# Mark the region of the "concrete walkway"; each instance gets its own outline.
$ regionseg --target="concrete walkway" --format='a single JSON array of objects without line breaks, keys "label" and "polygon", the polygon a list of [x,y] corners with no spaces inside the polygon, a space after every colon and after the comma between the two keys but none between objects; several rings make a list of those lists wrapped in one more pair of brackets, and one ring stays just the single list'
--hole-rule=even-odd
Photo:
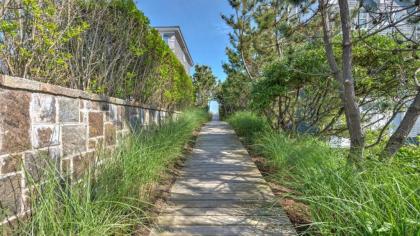
[{"label": "concrete walkway", "polygon": [[197,140],[196,145],[181,174],[171,189],[171,194],[166,207],[160,214],[156,228],[152,230],[151,235],[177,235],[181,236],[196,235],[290,235],[296,234],[287,216],[282,209],[274,205],[274,195],[232,129],[225,122],[213,121],[208,123],[203,127]]}]

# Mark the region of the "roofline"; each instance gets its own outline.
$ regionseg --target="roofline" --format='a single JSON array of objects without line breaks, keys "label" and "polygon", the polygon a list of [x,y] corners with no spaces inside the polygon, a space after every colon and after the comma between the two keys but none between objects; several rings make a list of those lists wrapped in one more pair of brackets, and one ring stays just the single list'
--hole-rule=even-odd
[{"label": "roofline", "polygon": [[188,60],[192,67],[193,65],[194,67],[194,62],[191,55],[184,37],[181,30],[180,26],[158,26],[153,28],[156,28],[159,32],[159,29],[166,30],[172,30],[176,32],[179,36],[181,40],[182,45],[183,43],[183,48],[185,48],[187,55]]}]

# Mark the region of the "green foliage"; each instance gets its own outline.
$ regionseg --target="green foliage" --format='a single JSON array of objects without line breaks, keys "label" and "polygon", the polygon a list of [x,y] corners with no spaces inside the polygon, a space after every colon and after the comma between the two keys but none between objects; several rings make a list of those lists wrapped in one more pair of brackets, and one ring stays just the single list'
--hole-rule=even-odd
[{"label": "green foliage", "polygon": [[412,145],[408,145],[403,147],[402,147],[396,155],[395,159],[396,159],[399,164],[403,164],[407,166],[408,167],[415,169],[419,172],[420,170],[420,149],[418,146]]},{"label": "green foliage", "polygon": [[268,125],[266,121],[262,118],[251,112],[244,111],[238,112],[230,116],[227,120],[229,124],[233,127],[238,135],[245,138],[246,143],[253,143],[254,140],[259,134],[268,129]]},{"label": "green foliage", "polygon": [[193,130],[197,128],[207,120],[207,114],[203,111],[195,110],[183,113],[176,121],[170,121],[159,127],[154,127],[129,136],[121,142],[120,146],[112,155],[105,153],[97,158],[105,158],[100,166],[93,166],[82,181],[74,185],[68,184],[65,180],[67,176],[59,178],[54,165],[50,167],[44,185],[29,185],[34,187],[32,202],[33,209],[31,217],[25,222],[20,222],[14,234],[22,235],[129,235],[149,222],[154,199],[160,182],[170,174],[170,170],[182,154],[184,145],[190,138]]},{"label": "green foliage", "polygon": [[245,77],[241,75],[237,75],[234,79],[232,76],[229,77],[218,86],[218,89],[216,94],[216,98],[220,105],[219,110],[221,117],[227,117],[232,114],[236,111],[243,110],[249,108],[250,96],[252,86],[250,81]]},{"label": "green foliage", "polygon": [[[252,110],[266,117],[271,127],[287,132],[296,133],[314,133],[324,136],[334,136],[347,137],[354,133],[347,129],[352,128],[357,130],[386,129],[388,125],[378,128],[379,118],[386,124],[389,117],[405,110],[417,91],[412,74],[420,67],[418,44],[406,37],[382,32],[378,33],[367,32],[352,26],[351,59],[344,57],[342,52],[344,47],[339,17],[342,12],[327,4],[324,14],[319,14],[325,9],[311,1],[269,1],[234,1],[231,5],[234,14],[221,16],[232,30],[229,34],[231,44],[226,51],[229,61],[224,66],[228,81],[223,84],[219,98],[223,112],[228,114],[242,110]],[[367,147],[375,146],[383,140],[385,132],[377,132],[378,136]],[[348,114],[353,100],[353,106],[359,106],[361,116]],[[362,133],[352,138],[352,146],[356,147],[356,143],[363,143]],[[344,71],[342,59],[351,62],[352,71]],[[237,87],[243,87],[245,96],[236,96]],[[344,74],[351,83],[349,87],[345,86],[342,81]],[[360,8],[351,9],[351,18],[356,17]],[[352,90],[353,98],[347,93],[342,92],[343,87]],[[330,15],[324,22],[321,15]],[[377,23],[387,20],[380,18]],[[293,13],[284,9],[294,9]]]},{"label": "green foliage", "polygon": [[162,39],[158,31],[152,28],[148,19],[137,7],[133,0],[63,1],[44,0],[38,1],[28,0],[22,1],[22,10],[13,6],[21,5],[18,0],[11,0],[0,4],[3,16],[0,21],[0,53],[2,60],[2,65],[0,73],[42,81],[68,87],[80,89],[125,99],[132,99],[158,106],[183,108],[192,105],[193,99],[193,89],[191,79],[180,62]]},{"label": "green foliage", "polygon": [[316,130],[320,131],[333,119],[340,109],[340,104],[338,100],[338,96],[334,91],[336,86],[335,82],[330,76],[323,50],[320,44],[315,41],[309,44],[298,45],[289,49],[285,53],[284,58],[273,62],[269,64],[264,68],[262,76],[252,84],[251,108],[255,111],[265,116],[272,125],[271,126],[281,130],[291,132],[312,130],[313,133]]},{"label": "green foliage", "polygon": [[224,72],[228,75],[226,79],[219,85],[216,94],[216,98],[220,105],[219,112],[222,117],[227,117],[237,111],[249,109],[252,85],[252,81],[244,74],[244,70],[241,64],[240,56],[238,51],[228,48],[225,50],[229,60],[229,63],[223,64]]},{"label": "green foliage", "polygon": [[[21,2],[21,8],[13,8],[13,6],[1,6],[4,16],[0,21],[0,52],[1,58],[5,60],[8,68],[2,73],[9,73],[15,76],[27,77],[47,82],[53,81],[55,79],[63,79],[62,75],[68,73],[68,60],[72,57],[66,50],[66,46],[71,39],[79,37],[83,32],[89,28],[89,24],[84,21],[78,21],[73,24],[69,24],[64,20],[60,21],[56,19],[65,17],[59,6],[64,8],[65,4],[58,4],[52,0],[35,1],[31,0],[25,0]],[[17,5],[16,1],[7,1],[11,5]]]},{"label": "green foliage", "polygon": [[203,65],[196,65],[195,68],[195,72],[192,78],[195,94],[195,102],[196,106],[201,107],[207,107],[209,101],[214,95],[215,90],[216,86],[216,77],[214,76],[212,71],[210,67]]},{"label": "green foliage", "polygon": [[[251,93],[249,106],[244,109],[251,109],[265,116],[272,125],[287,132],[305,131],[318,132],[324,135],[334,135],[347,136],[346,127],[339,124],[345,124],[338,89],[338,84],[331,74],[327,61],[323,45],[320,41],[315,40],[310,43],[300,43],[286,49],[282,57],[266,65],[263,69],[261,75],[251,83]],[[414,59],[410,52],[405,52],[406,45],[397,44],[392,38],[382,35],[376,35],[354,45],[353,56],[353,73],[356,84],[356,93],[358,97],[358,103],[362,105],[362,120],[368,131],[376,114],[391,114],[404,109],[403,105],[416,91],[414,80],[408,79],[412,77],[415,70],[420,66],[419,61]],[[231,74],[224,86],[231,86],[223,89],[226,94],[220,97],[227,97],[233,88],[231,80],[241,81]],[[340,36],[334,38],[337,61],[341,57]],[[376,139],[372,138],[368,144],[376,143]]]},{"label": "green foliage", "polygon": [[[393,164],[387,165],[374,161],[366,161],[363,166],[363,171],[357,172],[346,165],[346,151],[330,148],[326,142],[310,136],[303,136],[291,138],[283,133],[267,130],[263,132],[259,132],[254,142],[257,151],[267,158],[268,165],[276,171],[269,176],[271,180],[296,190],[299,194],[290,196],[302,201],[310,206],[313,222],[307,233],[327,235],[418,235],[420,227],[420,201],[419,184],[420,180],[419,163],[419,147],[405,147],[398,154]],[[237,120],[231,124],[241,134],[247,136],[254,132],[245,133],[235,123],[245,124],[253,122],[256,118],[248,114],[237,117],[242,117],[241,121]]]}]

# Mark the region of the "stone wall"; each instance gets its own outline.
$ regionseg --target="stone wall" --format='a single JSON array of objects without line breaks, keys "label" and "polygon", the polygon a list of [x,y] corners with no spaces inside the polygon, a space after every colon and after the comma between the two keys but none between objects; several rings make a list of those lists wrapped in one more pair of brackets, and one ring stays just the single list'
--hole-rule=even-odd
[{"label": "stone wall", "polygon": [[0,215],[7,215],[12,217],[0,219],[0,224],[8,222],[17,216],[25,215],[30,210],[27,203],[29,190],[27,186],[29,177],[32,181],[41,181],[46,158],[56,164],[60,171],[64,171],[74,180],[81,176],[88,167],[97,161],[96,151],[104,148],[112,150],[121,138],[136,129],[159,124],[166,118],[177,116],[177,112],[169,112],[162,109],[145,106],[134,102],[129,102],[119,99],[102,96],[81,91],[14,77],[0,75]]}]

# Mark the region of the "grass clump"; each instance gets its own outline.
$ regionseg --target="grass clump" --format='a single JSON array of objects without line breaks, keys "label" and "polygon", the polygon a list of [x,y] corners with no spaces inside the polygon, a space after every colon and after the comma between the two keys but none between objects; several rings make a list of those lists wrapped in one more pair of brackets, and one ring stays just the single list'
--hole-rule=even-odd
[{"label": "grass clump", "polygon": [[[356,171],[346,165],[346,151],[332,148],[325,142],[311,136],[289,137],[283,133],[267,130],[253,134],[255,147],[267,160],[267,164],[275,170],[270,179],[295,190],[299,193],[291,196],[306,203],[310,208],[313,222],[307,234],[336,235],[420,235],[420,176],[418,156],[419,147],[405,147],[398,154],[393,163],[389,164],[375,161],[373,157],[363,163],[363,171]],[[241,121],[237,123],[247,123],[247,121]]]},{"label": "grass clump", "polygon": [[33,188],[32,209],[32,215],[24,222],[19,225],[14,233],[18,235],[124,235],[131,234],[146,224],[149,220],[156,188],[165,176],[169,176],[169,171],[182,154],[184,146],[190,139],[193,131],[207,120],[207,113],[195,110],[183,113],[176,121],[169,121],[161,126],[142,130],[125,138],[114,152],[100,157],[105,158],[102,164],[94,167],[76,184],[70,184],[52,165],[48,170],[48,174],[42,184],[34,184]]},{"label": "grass clump", "polygon": [[264,119],[257,115],[251,112],[247,111],[237,112],[232,115],[227,119],[228,123],[232,126],[238,135],[239,136],[244,138],[247,144],[253,144],[255,137],[255,135],[264,131],[269,128],[268,123]]}]

